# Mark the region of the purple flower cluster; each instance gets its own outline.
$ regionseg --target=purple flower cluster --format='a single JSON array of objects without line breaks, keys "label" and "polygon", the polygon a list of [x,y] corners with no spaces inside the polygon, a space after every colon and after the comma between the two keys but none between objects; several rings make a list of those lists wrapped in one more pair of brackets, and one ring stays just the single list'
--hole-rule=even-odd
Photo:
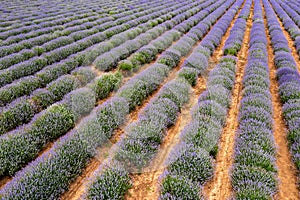
[{"label": "purple flower cluster", "polygon": [[[236,7],[231,9],[231,12],[227,12],[212,28],[211,30],[211,34],[208,35],[204,37],[200,44],[201,45],[209,49],[211,54],[212,54],[216,47],[220,44],[222,36],[224,35],[234,17],[242,3],[242,2],[237,1],[240,3],[236,5]],[[213,16],[217,19],[220,15],[219,13],[215,13]],[[208,22],[210,22],[210,26],[212,25],[213,19],[212,19]],[[211,13],[217,12],[217,10],[213,12]]]},{"label": "purple flower cluster", "polygon": [[[185,18],[190,17],[191,14],[194,14],[195,11],[189,9],[195,6],[200,4],[199,2],[195,2],[188,5],[174,11],[173,11],[176,16],[172,20],[174,24],[169,25],[170,20],[166,22],[161,24],[154,28],[138,36],[137,35],[141,33],[139,32],[135,33],[136,31],[140,31],[142,29],[138,28],[130,30],[129,34],[125,35],[120,39],[127,41],[124,44],[114,49],[109,52],[98,57],[95,61],[95,65],[101,70],[109,70],[114,67],[115,67],[117,62],[126,57],[159,36],[165,31],[169,28],[174,28],[172,27],[179,23],[183,24],[187,22],[182,22]],[[141,48],[134,56],[131,62],[135,65],[141,65],[150,61],[153,60],[157,52],[152,48],[149,52],[149,48]],[[166,48],[164,46],[169,44],[170,42],[161,39],[152,44],[158,44],[162,41],[163,46],[157,47],[159,51]],[[115,42],[118,42],[117,38],[112,37],[111,42],[115,46]],[[133,38],[137,36],[136,38],[132,40],[127,40]],[[178,20],[177,17],[181,17]],[[185,11],[185,13],[181,12]],[[164,18],[163,16],[160,18]]]},{"label": "purple flower cluster", "polygon": [[289,5],[280,1],[270,1],[274,9],[283,23],[284,27],[289,33],[293,40],[297,39],[295,38],[299,36],[300,36],[300,31],[299,27],[300,23],[300,18],[299,14],[292,9]]},{"label": "purple flower cluster", "polygon": [[[64,136],[57,142],[54,145],[51,150],[34,161],[27,166],[21,171],[17,173],[12,182],[5,186],[0,192],[3,198],[10,199],[55,199],[67,189],[69,185],[82,171],[91,157],[95,155],[97,147],[106,143],[113,133],[113,130],[118,126],[123,123],[125,118],[128,113],[128,105],[126,100],[121,98],[113,98],[94,109],[93,114],[83,120],[76,129],[74,129]],[[106,180],[106,184],[123,183],[120,181],[124,181],[130,179],[124,175],[127,175],[112,167],[110,172],[113,178],[110,181]],[[111,190],[116,190],[116,184]],[[120,176],[120,180],[116,178]]]},{"label": "purple flower cluster", "polygon": [[[45,90],[40,91],[34,92],[34,95],[31,95],[31,98],[36,105],[38,106],[39,110],[44,109],[52,103],[56,101],[61,99],[65,94],[69,92],[69,89],[65,88],[67,87],[72,89],[73,84],[59,84],[62,86],[55,90],[60,91],[61,95],[53,95],[53,92]],[[63,65],[55,66],[50,66],[45,68],[37,74],[40,78],[42,78],[44,83],[46,83],[70,70],[78,65],[74,60],[67,60],[61,64]],[[118,79],[114,80],[113,76],[105,76],[102,78],[98,79],[95,83],[91,84],[92,88],[96,94],[98,100],[107,96],[109,92],[113,90],[119,81]],[[10,126],[14,127],[21,124],[19,123],[13,123],[11,119],[10,121],[6,122]],[[57,80],[49,84],[51,85],[56,84],[63,81]],[[36,112],[36,110],[28,110],[28,114]],[[90,81],[91,77],[87,77],[86,73],[87,80],[85,81]],[[62,90],[61,91],[62,87],[68,90]],[[83,77],[77,77],[79,80]],[[30,117],[26,120],[29,120],[33,117]],[[66,80],[65,77],[61,79]],[[74,80],[78,82],[75,78]],[[88,68],[84,68],[85,70]],[[130,36],[133,37],[133,35]]]},{"label": "purple flower cluster", "polygon": [[[23,100],[23,99],[18,100],[17,105],[12,104],[12,108],[8,107],[1,117],[4,121],[2,122],[9,124],[3,127],[12,126],[16,126],[24,123],[24,114],[28,117],[26,120],[31,119],[33,114],[39,111],[36,106],[44,106],[46,107],[50,105],[40,105],[41,101],[45,100],[51,102],[56,101],[63,92],[68,93],[61,102],[55,104],[38,114],[34,116],[29,124],[14,131],[4,134],[0,143],[1,149],[1,160],[2,164],[0,171],[2,175],[7,174],[13,174],[28,162],[35,158],[39,152],[47,142],[57,138],[67,132],[69,129],[74,127],[76,121],[86,114],[90,113],[94,107],[96,100],[107,97],[111,91],[117,87],[122,77],[117,74],[109,74],[101,77],[85,88],[81,88],[73,91],[74,82],[75,83],[79,84],[77,79],[68,74],[67,78],[63,76],[56,81],[49,85],[49,92],[42,90],[37,91],[30,97],[30,101],[27,99]],[[4,116],[8,112],[19,118],[13,120]],[[24,140],[23,143],[26,147],[25,151],[23,145],[19,146],[13,142],[19,142],[19,140]],[[19,108],[25,113],[19,114],[14,110]],[[98,95],[99,89],[100,86],[103,92],[103,96]],[[97,91],[92,90],[88,88],[96,89]],[[50,129],[49,126],[55,126]],[[22,150],[22,156],[19,154]]]},{"label": "purple flower cluster", "polygon": [[129,103],[130,109],[134,109],[136,106],[141,104],[145,98],[145,97],[149,95],[156,89],[157,89],[170,70],[166,65],[159,64],[155,64],[153,65],[142,72],[138,74],[131,79],[122,87],[118,91],[116,95],[116,96],[125,98]]},{"label": "purple flower cluster", "polygon": [[[63,44],[64,42],[59,43],[62,45],[58,46],[57,45],[60,38],[57,39],[58,41],[51,41],[51,45],[53,43],[54,47],[53,48],[54,50],[45,54],[43,54],[43,59],[47,59],[45,60],[50,64],[61,60],[67,57],[72,54],[76,53],[85,49],[93,44],[98,43],[107,38],[105,37],[99,37],[104,35],[101,33],[94,34],[99,31],[86,30],[91,32],[89,32],[89,34],[76,39],[75,37],[75,40],[80,40],[75,43],[70,44],[67,41],[66,45],[68,43],[68,45],[64,46]],[[2,81],[6,84],[11,82],[14,80],[23,76],[30,75],[41,69],[41,68],[45,66],[46,62],[44,65],[38,64],[37,68],[27,67],[31,70],[26,69],[25,71],[23,65],[25,64],[21,63],[21,66],[14,66],[14,67],[13,71],[9,70],[9,72],[4,71],[6,72],[2,75],[4,76],[4,81]],[[13,60],[11,61],[15,62],[21,59],[16,59],[16,55],[12,56]],[[156,15],[150,15],[149,13],[149,17],[154,17],[161,13],[158,12]],[[40,50],[44,48],[44,47],[40,46],[38,50],[43,51],[45,50]],[[83,35],[83,32],[74,32],[74,33],[78,34],[82,33]],[[123,31],[127,29],[128,28],[124,29],[120,29],[119,31]],[[72,33],[68,38],[72,38],[73,37]],[[2,59],[4,63],[6,57],[4,58],[0,58]],[[24,55],[21,52],[17,54]],[[7,67],[10,65],[3,64]],[[125,33],[121,33],[121,35],[125,35]],[[127,39],[125,37],[124,43]],[[26,56],[26,59],[28,59],[28,56]],[[35,58],[36,60],[40,58]],[[93,29],[96,30],[96,27]],[[55,48],[55,47],[59,47],[60,48]],[[23,50],[26,51],[30,51],[28,50]],[[112,39],[112,41],[116,41],[114,40]],[[124,49],[124,47],[120,49]],[[168,11],[163,11],[166,12]],[[25,54],[26,55],[29,53]]]},{"label": "purple flower cluster", "polygon": [[[53,80],[52,74],[57,78],[58,78],[57,74],[57,70],[62,71],[62,75],[68,72],[68,69],[66,70],[59,68],[54,65],[53,68],[49,66],[44,69],[36,74],[37,77],[34,77],[34,80],[38,82],[37,84],[33,85],[31,83],[32,81],[28,78],[16,81],[16,83],[13,83],[5,88],[0,88],[5,91],[3,93],[3,100],[0,99],[0,103],[2,106],[23,95],[29,94],[35,89],[39,88],[44,84],[48,83]],[[47,63],[54,63],[53,59],[56,61],[60,60],[70,55],[86,48],[92,42],[91,39],[92,36],[85,38],[74,43],[54,50],[43,56],[47,59]],[[154,17],[160,14],[160,12],[156,13],[158,14],[152,15],[150,13],[148,17]],[[71,58],[71,64],[75,63],[74,62],[74,58]],[[16,70],[20,69],[21,73],[23,73],[22,66]],[[74,51],[67,48],[71,45]],[[57,58],[50,55],[54,54],[58,56]],[[14,73],[11,70],[8,74]],[[25,84],[27,87],[23,90]],[[71,67],[76,66],[76,65],[71,65]],[[167,10],[161,12],[165,13]],[[66,67],[69,67],[68,63]],[[120,34],[125,34],[124,32]],[[78,65],[80,63],[77,63],[77,67]],[[49,73],[50,71],[50,77],[48,73]],[[181,6],[177,5],[177,7]]]},{"label": "purple flower cluster", "polygon": [[[105,167],[101,165],[99,170],[95,174],[96,178],[91,183],[86,194],[90,198],[96,198],[103,199],[103,194],[110,199],[116,196],[120,197],[123,196],[130,186],[128,175],[132,170],[140,170],[146,166],[152,159],[159,148],[159,146],[165,135],[165,129],[175,123],[178,112],[184,103],[188,102],[190,85],[180,79],[176,79],[167,83],[159,92],[139,114],[138,120],[129,125],[126,136],[121,139],[117,144],[116,154],[113,159],[121,168],[125,173],[113,181],[103,181],[104,178],[109,180],[113,178],[111,174],[107,174],[114,170],[114,166],[109,166],[103,170],[100,170]],[[124,190],[118,191],[108,192],[106,186],[107,184],[110,188],[112,184],[123,185],[123,179],[127,180],[125,186]]]},{"label": "purple flower cluster", "polygon": [[0,71],[0,87],[1,87],[12,82],[14,82],[13,81],[25,76],[31,75],[40,70],[47,65],[47,60],[43,58],[37,57],[35,57],[31,59],[12,66],[12,67]]},{"label": "purple flower cluster", "polygon": [[267,55],[267,44],[265,28],[263,23],[262,8],[259,0],[254,0],[254,10],[253,23],[250,34],[250,45],[249,49],[248,60],[243,79],[243,97],[240,105],[238,118],[239,122],[235,143],[234,162],[231,173],[232,185],[235,192],[235,199],[241,199],[249,198],[254,199],[269,199],[277,190],[276,170],[275,159],[276,150],[273,135],[273,126],[271,94],[269,90],[270,86]]},{"label": "purple flower cluster", "polygon": [[24,95],[28,95],[34,90],[40,87],[41,83],[41,80],[38,78],[34,76],[27,76],[29,77],[25,77],[13,82],[1,88],[0,89],[0,106],[4,106],[11,102],[17,98]]},{"label": "purple flower cluster", "polygon": [[139,115],[139,119],[129,126],[126,136],[118,142],[117,146],[118,146],[115,158],[120,163],[129,171],[134,170],[138,170],[144,168],[153,157],[157,151],[162,140],[165,135],[165,129],[175,123],[178,112],[184,103],[188,101],[190,85],[178,79],[168,82]]},{"label": "purple flower cluster", "polygon": [[[298,72],[296,63],[290,51],[286,52],[287,51],[281,50],[275,51],[274,48],[275,53],[275,57],[274,62],[277,68],[277,75],[279,86],[279,93],[281,100],[283,104],[283,113],[286,123],[288,126],[288,139],[291,153],[293,157],[294,162],[298,170],[300,169],[300,159],[299,155],[300,151],[299,147],[300,141],[300,132],[299,125],[300,115],[298,114],[300,109],[299,107],[300,89],[300,77]],[[288,45],[281,29],[275,13],[271,6],[269,2],[263,1],[265,9],[266,9],[268,25],[270,27],[275,27],[270,31],[272,46],[274,47],[280,43],[284,44],[284,47],[288,49]],[[278,3],[272,1],[273,7],[281,18],[281,13],[284,12],[280,7]],[[280,34],[284,39],[280,40],[278,36]],[[290,20],[289,17],[285,17],[284,21]],[[283,17],[287,14],[282,14]],[[298,172],[298,178],[300,175]]]},{"label": "purple flower cluster", "polygon": [[6,69],[15,64],[19,63],[23,61],[25,61],[35,56],[35,52],[32,50],[24,49],[18,53],[14,53],[9,55],[2,58],[0,58],[0,69]]},{"label": "purple flower cluster", "polygon": [[[191,199],[189,198],[197,199],[202,198],[199,189],[213,174],[213,158],[216,154],[218,150],[217,143],[224,124],[231,100],[231,90],[233,87],[235,79],[235,73],[237,58],[230,56],[224,56],[219,63],[209,74],[207,89],[199,96],[198,103],[193,110],[192,115],[192,120],[184,129],[181,133],[182,142],[173,149],[167,162],[168,167],[161,179],[160,199]],[[194,59],[203,58],[202,65],[205,65],[209,56],[212,52],[206,47],[199,45],[191,55],[195,55]],[[219,23],[223,23],[223,19],[232,19],[229,15],[234,16],[241,5],[243,1],[238,1],[229,9],[228,13],[217,22],[216,27]],[[213,38],[209,35],[214,35],[214,31],[210,31],[206,38]],[[230,6],[232,2],[226,2],[225,5]],[[200,72],[206,69],[207,66],[200,70]],[[191,69],[189,66],[182,69]],[[215,41],[218,45],[218,40]]]},{"label": "purple flower cluster", "polygon": [[246,22],[248,18],[250,13],[250,9],[253,1],[249,0],[245,2],[244,6],[241,10],[239,15],[232,28],[230,31],[230,35],[228,39],[226,40],[225,45],[223,49],[224,55],[232,55],[236,56],[240,49],[241,48],[244,36],[244,33],[246,29]]}]

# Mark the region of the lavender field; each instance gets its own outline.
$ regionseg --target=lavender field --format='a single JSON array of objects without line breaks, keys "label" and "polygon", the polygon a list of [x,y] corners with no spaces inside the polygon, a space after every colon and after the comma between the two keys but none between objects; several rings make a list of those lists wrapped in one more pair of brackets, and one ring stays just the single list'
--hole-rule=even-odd
[{"label": "lavender field", "polygon": [[0,7],[0,200],[48,200],[52,199],[71,200],[79,199],[90,200],[115,200],[119,199],[134,200],[224,200],[228,199],[251,200],[300,200],[300,49],[300,1],[276,0],[111,0],[64,1],[60,0],[11,1],[2,0]]}]

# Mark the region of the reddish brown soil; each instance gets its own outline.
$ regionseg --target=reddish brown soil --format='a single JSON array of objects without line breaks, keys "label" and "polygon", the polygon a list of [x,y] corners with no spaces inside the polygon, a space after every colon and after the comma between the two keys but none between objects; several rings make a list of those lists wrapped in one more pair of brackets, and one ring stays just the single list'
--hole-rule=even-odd
[{"label": "reddish brown soil", "polygon": [[12,180],[12,178],[8,176],[3,176],[5,177],[1,177],[0,180],[0,189],[5,186],[8,182]]},{"label": "reddish brown soil", "polygon": [[[279,181],[278,186],[279,192],[275,195],[275,199],[281,200],[282,199],[286,199],[293,200],[300,199],[299,192],[297,188],[297,182],[296,169],[292,161],[290,153],[288,148],[287,135],[287,128],[284,121],[282,111],[282,107],[278,90],[278,85],[276,77],[276,68],[274,64],[274,57],[273,50],[271,46],[271,43],[268,29],[266,29],[267,38],[268,42],[268,63],[270,70],[270,78],[271,84],[270,91],[272,96],[273,112],[274,127],[273,128],[275,143],[277,147],[276,164],[278,168],[278,175]],[[264,8],[263,10],[265,27],[267,25]]]},{"label": "reddish brown soil", "polygon": [[[235,133],[238,126],[238,110],[240,101],[242,97],[241,93],[242,89],[242,79],[244,74],[244,70],[247,60],[247,56],[249,45],[251,23],[253,12],[253,5],[248,19],[244,39],[241,49],[238,55],[238,59],[237,68],[236,78],[232,94],[232,99],[231,106],[229,110],[224,129],[219,141],[219,151],[216,158],[216,162],[213,179],[205,184],[203,191],[204,195],[209,199],[214,200],[226,199],[230,197],[232,193],[231,181],[230,176],[230,169],[233,163],[233,159],[235,138]],[[233,26],[234,20],[231,25],[231,27]]]},{"label": "reddish brown soil", "polygon": [[190,110],[197,102],[198,95],[205,90],[205,79],[199,78],[197,85],[193,88],[193,92],[190,93],[190,99],[189,103],[184,106],[181,111],[176,122],[173,126],[169,128],[164,139],[156,156],[147,168],[143,172],[142,174],[132,174],[131,178],[133,182],[133,187],[131,188],[126,196],[126,199],[147,199],[151,200],[153,199],[157,199],[159,194],[158,191],[158,178],[162,173],[165,167],[164,164],[165,161],[170,152],[173,148],[179,141],[179,134],[183,129],[191,120]]},{"label": "reddish brown soil", "polygon": [[[191,94],[189,103],[183,107],[181,113],[180,113],[176,122],[167,132],[166,136],[160,147],[159,151],[154,159],[149,166],[145,169],[143,173],[139,174],[132,174],[131,178],[133,182],[133,187],[129,191],[125,198],[125,199],[129,200],[138,199],[143,199],[148,200],[157,199],[159,195],[159,187],[158,178],[162,173],[165,167],[164,164],[171,150],[179,141],[179,134],[182,130],[191,120],[190,109],[197,103],[197,99],[200,94],[206,89],[206,82],[205,77],[199,77],[197,84],[193,89],[193,93]],[[207,71],[207,73],[212,69],[223,54],[222,49],[229,34],[228,30],[223,37],[221,43],[215,51],[209,61],[209,68]],[[177,67],[178,69],[182,65],[184,61],[192,52],[191,50],[188,55],[182,58],[181,59]],[[194,45],[193,49],[199,45],[200,41]],[[235,20],[237,17],[235,15]]]},{"label": "reddish brown soil", "polygon": [[[86,190],[86,185],[88,181],[92,178],[93,174],[94,171],[98,168],[101,163],[105,162],[107,157],[114,153],[113,152],[113,145],[118,142],[121,136],[125,134],[125,127],[131,123],[132,122],[137,120],[138,118],[138,114],[157,93],[162,86],[167,82],[172,79],[174,79],[179,68],[175,68],[175,69],[171,71],[169,75],[163,82],[157,90],[145,100],[144,99],[143,103],[130,113],[128,119],[125,124],[124,124],[116,130],[114,136],[111,138],[106,146],[98,149],[99,155],[92,159],[83,172],[70,186],[68,191],[64,193],[61,197],[61,199],[67,200],[74,199],[80,199],[84,194]],[[100,100],[102,101],[97,103],[103,103],[104,100]]]}]

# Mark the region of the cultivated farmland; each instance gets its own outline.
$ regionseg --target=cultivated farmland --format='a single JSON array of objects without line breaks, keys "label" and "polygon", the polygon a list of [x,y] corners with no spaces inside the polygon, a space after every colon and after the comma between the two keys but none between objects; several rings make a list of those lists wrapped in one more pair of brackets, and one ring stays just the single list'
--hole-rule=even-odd
[{"label": "cultivated farmland", "polygon": [[215,200],[238,199],[252,200],[285,199],[295,200],[300,199],[300,74],[300,1],[276,0],[125,0],[86,0],[63,1],[59,0],[14,1],[2,0],[0,8],[0,200],[32,200],[51,199],[72,200],[79,199],[92,200],[125,199],[191,200],[204,199]]}]

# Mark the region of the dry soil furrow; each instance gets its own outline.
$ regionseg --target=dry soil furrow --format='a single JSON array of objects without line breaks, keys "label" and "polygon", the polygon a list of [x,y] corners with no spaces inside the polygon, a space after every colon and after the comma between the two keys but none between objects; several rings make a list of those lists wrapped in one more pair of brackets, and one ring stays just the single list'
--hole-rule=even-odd
[{"label": "dry soil furrow", "polygon": [[[198,96],[206,89],[206,78],[205,76],[199,77],[197,85],[193,89],[193,91],[190,95],[190,99],[189,103],[184,106],[181,111],[176,122],[173,126],[169,128],[157,155],[148,167],[144,171],[142,174],[132,174],[131,178],[133,182],[133,187],[131,188],[126,196],[127,200],[139,199],[148,200],[157,199],[159,195],[158,190],[158,180],[163,171],[166,166],[164,166],[165,161],[169,154],[171,149],[179,142],[179,134],[182,130],[191,120],[190,111],[193,106],[197,103]],[[230,34],[230,29],[233,25],[240,11],[240,9],[234,18],[232,23],[227,31],[223,37],[220,44],[214,52],[212,56],[209,60],[209,69],[206,71],[208,72],[213,69],[215,65],[222,56],[223,54],[223,48],[226,40]],[[195,48],[198,44],[193,47]],[[181,59],[181,64],[183,61]]]},{"label": "dry soil furrow", "polygon": [[229,198],[232,192],[231,182],[230,177],[230,170],[233,163],[233,159],[235,138],[235,133],[238,127],[238,110],[240,102],[242,97],[241,93],[242,89],[242,81],[245,67],[247,63],[247,55],[249,46],[250,34],[252,24],[253,8],[253,4],[250,11],[250,15],[247,21],[247,26],[245,32],[244,40],[240,51],[237,57],[238,57],[236,78],[232,94],[232,100],[230,109],[229,109],[225,127],[219,141],[219,150],[216,159],[216,164],[214,172],[214,176],[212,180],[205,184],[203,192],[208,199],[212,200],[216,200],[225,199]]},{"label": "dry soil furrow", "polygon": [[[286,31],[280,18],[276,15],[278,21],[284,34],[284,35],[288,42],[288,45],[296,62],[297,66],[298,72],[300,72],[300,59],[296,49],[294,45],[294,42],[291,37],[289,33]],[[273,5],[270,3],[271,6],[276,14],[277,14],[274,8],[273,9]]]},{"label": "dry soil furrow", "polygon": [[[297,182],[296,169],[292,161],[288,146],[287,137],[287,128],[284,121],[282,111],[282,106],[278,90],[278,83],[276,77],[276,68],[274,64],[274,56],[269,33],[268,29],[266,29],[266,32],[268,44],[267,49],[268,47],[268,64],[270,71],[270,90],[272,98],[273,112],[273,118],[274,122],[273,129],[274,136],[276,147],[277,145],[276,165],[278,169],[278,173],[279,183],[278,187],[279,191],[275,196],[275,199],[281,200],[282,199],[294,200],[299,199],[299,192],[297,188]],[[265,10],[263,9],[265,27],[267,27],[266,17],[265,14]]]},{"label": "dry soil furrow", "polygon": [[190,94],[190,101],[182,108],[181,112],[178,117],[176,122],[173,126],[169,128],[157,154],[154,159],[146,169],[144,169],[142,174],[132,174],[131,179],[133,183],[133,187],[129,191],[126,197],[127,200],[132,199],[146,199],[150,200],[158,198],[158,179],[161,174],[166,166],[164,166],[165,161],[167,157],[172,149],[179,141],[179,134],[183,129],[191,120],[190,110],[197,102],[198,95],[202,93],[205,90],[206,82],[204,78],[200,77],[197,84],[193,89],[193,90]]},{"label": "dry soil furrow", "polygon": [[125,127],[134,121],[138,120],[138,115],[139,113],[157,93],[164,84],[170,80],[174,79],[176,76],[177,71],[179,70],[179,66],[178,66],[170,72],[168,76],[154,93],[145,100],[143,102],[141,105],[136,107],[136,109],[131,112],[125,124],[124,124],[116,130],[114,136],[109,140],[108,145],[105,146],[98,149],[98,155],[92,159],[84,170],[82,174],[71,184],[68,191],[64,193],[61,197],[62,200],[80,199],[84,194],[86,187],[86,183],[92,178],[93,174],[94,171],[98,168],[100,164],[104,162],[108,155],[112,155],[114,150],[113,145],[117,143],[119,140],[121,136],[125,134]]}]

